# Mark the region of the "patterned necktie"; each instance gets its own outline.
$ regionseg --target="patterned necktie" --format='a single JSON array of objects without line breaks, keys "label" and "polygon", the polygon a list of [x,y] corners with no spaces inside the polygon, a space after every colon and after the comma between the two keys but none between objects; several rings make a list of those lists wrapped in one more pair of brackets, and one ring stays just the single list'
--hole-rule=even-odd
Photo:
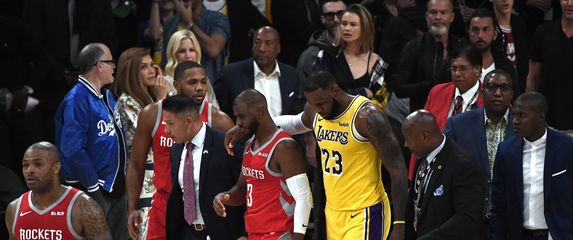
[{"label": "patterned necktie", "polygon": [[183,192],[184,208],[184,218],[190,226],[196,218],[196,203],[195,194],[194,179],[193,172],[194,172],[192,151],[194,146],[190,141],[187,146],[187,153],[184,164],[183,174],[184,194]]},{"label": "patterned necktie", "polygon": [[455,103],[454,108],[452,115],[453,116],[457,115],[458,114],[462,113],[463,98],[461,96],[457,96],[455,99]]}]

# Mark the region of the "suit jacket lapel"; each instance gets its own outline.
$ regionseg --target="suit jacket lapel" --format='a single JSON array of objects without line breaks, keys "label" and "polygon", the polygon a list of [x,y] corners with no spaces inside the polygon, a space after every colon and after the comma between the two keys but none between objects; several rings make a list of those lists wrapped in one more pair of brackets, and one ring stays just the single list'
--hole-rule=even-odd
[{"label": "suit jacket lapel", "polygon": [[200,185],[199,190],[201,193],[205,186],[205,180],[208,168],[209,162],[210,164],[210,159],[212,155],[211,151],[208,151],[212,148],[213,140],[213,136],[212,129],[208,126],[206,126],[206,134],[204,142],[201,160],[200,170],[199,183]]},{"label": "suit jacket lapel", "polygon": [[429,201],[433,196],[434,192],[438,186],[441,182],[441,174],[444,168],[444,163],[446,162],[445,156],[447,156],[449,148],[449,141],[447,138],[444,146],[432,164],[432,173],[428,184],[423,196],[422,201],[421,210],[422,208],[422,215],[424,215],[425,210]]},{"label": "suit jacket lapel", "polygon": [[[289,112],[289,107],[290,109],[289,102],[290,104],[289,97],[291,88],[289,86],[292,84],[288,81],[291,80],[284,75],[288,74],[284,70],[284,68],[279,77],[279,84],[280,88],[281,100],[282,114],[285,114]],[[280,70],[279,64],[277,61],[277,66]]]},{"label": "suit jacket lapel", "polygon": [[507,122],[507,126],[505,132],[505,138],[503,139],[506,139],[514,135],[515,135],[515,133],[513,129],[513,125],[512,120],[513,122],[513,116],[510,110],[509,112]]},{"label": "suit jacket lapel", "polygon": [[[513,155],[508,159],[517,159],[512,163],[515,164],[513,168],[515,176],[507,179],[515,179],[513,189],[516,189],[518,198],[518,203],[520,207],[520,212],[523,212],[524,208],[523,203],[523,193],[524,189],[523,182],[523,152],[524,142],[522,138],[516,136],[513,139],[513,143],[510,145],[517,149],[514,151],[509,151],[509,153]],[[523,220],[523,216],[522,218],[521,220]]]},{"label": "suit jacket lapel", "polygon": [[173,144],[170,152],[171,166],[171,174],[174,185],[176,183],[178,184],[177,178],[180,165],[182,151],[184,145],[182,144]]},{"label": "suit jacket lapel", "polygon": [[487,138],[485,128],[485,124],[484,120],[485,118],[483,109],[477,113],[474,117],[479,118],[474,121],[481,125],[473,127],[474,139],[476,139],[476,143],[486,143],[486,144],[476,144],[481,147],[479,147],[479,158],[481,166],[484,171],[484,175],[490,176],[490,170],[488,152],[487,148]]},{"label": "suit jacket lapel", "polygon": [[256,64],[254,61],[254,59],[250,59],[253,61],[246,61],[244,62],[248,65],[244,66],[245,72],[244,70],[245,75],[242,80],[244,88],[242,89],[254,89],[255,76],[254,73],[254,65],[252,64]]},{"label": "suit jacket lapel", "polygon": [[554,171],[553,161],[551,161],[552,157],[549,156],[553,153],[556,153],[557,151],[558,150],[554,149],[555,143],[553,143],[554,132],[548,128],[546,128],[547,134],[546,143],[546,147],[544,163],[544,190],[543,188],[544,196],[544,203],[548,203],[549,194],[551,185],[550,186],[552,175]]}]

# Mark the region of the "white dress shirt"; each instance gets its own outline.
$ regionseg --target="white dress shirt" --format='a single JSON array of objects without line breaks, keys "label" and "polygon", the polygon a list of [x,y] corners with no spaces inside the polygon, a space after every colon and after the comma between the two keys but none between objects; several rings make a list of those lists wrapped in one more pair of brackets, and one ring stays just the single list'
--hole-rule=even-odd
[{"label": "white dress shirt", "polygon": [[[206,125],[202,122],[202,127],[196,135],[191,141],[194,147],[192,150],[193,162],[193,174],[196,204],[197,219],[192,224],[205,224],[201,214],[199,203],[199,179],[200,175],[201,161],[204,143],[206,132]],[[186,142],[182,151],[181,156],[179,169],[178,174],[178,181],[181,188],[182,192],[184,191],[184,185],[183,178],[185,158],[186,158],[188,150],[186,146],[188,142]]]},{"label": "white dress shirt", "polygon": [[478,92],[480,84],[480,82],[476,81],[475,85],[468,90],[464,93],[460,93],[459,89],[455,87],[455,94],[451,104],[450,109],[447,117],[451,117],[455,106],[455,99],[459,96],[461,96],[463,100],[462,107],[462,113],[466,111],[468,107],[469,107],[477,101],[478,97]]},{"label": "white dress shirt", "polygon": [[485,76],[490,72],[496,69],[495,64],[493,61],[492,64],[488,67],[484,69],[483,67],[482,70],[480,77],[480,82],[483,83]]},{"label": "white dress shirt", "polygon": [[524,219],[523,228],[533,230],[540,229],[547,229],[544,213],[544,191],[543,187],[544,183],[544,166],[546,150],[547,129],[545,132],[543,136],[537,140],[531,142],[524,138],[523,159],[523,183],[524,185],[523,192]]},{"label": "white dress shirt", "polygon": [[279,67],[278,62],[275,61],[275,68],[271,74],[267,75],[263,72],[259,68],[255,61],[253,61],[254,69],[254,88],[265,96],[268,105],[268,109],[271,116],[277,116],[281,115],[282,111],[282,103],[279,79],[281,73]]}]

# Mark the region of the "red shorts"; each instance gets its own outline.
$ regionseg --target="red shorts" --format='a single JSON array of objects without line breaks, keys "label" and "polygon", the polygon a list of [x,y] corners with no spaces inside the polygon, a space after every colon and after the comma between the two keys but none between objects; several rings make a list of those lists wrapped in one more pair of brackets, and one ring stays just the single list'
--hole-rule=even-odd
[{"label": "red shorts", "polygon": [[150,240],[161,239],[166,239],[166,207],[167,201],[161,197],[154,197],[151,208],[149,212],[149,218],[148,222],[146,239]]},{"label": "red shorts", "polygon": [[271,233],[249,233],[248,236],[248,240],[271,240],[288,239],[292,239],[292,232],[275,232]]}]

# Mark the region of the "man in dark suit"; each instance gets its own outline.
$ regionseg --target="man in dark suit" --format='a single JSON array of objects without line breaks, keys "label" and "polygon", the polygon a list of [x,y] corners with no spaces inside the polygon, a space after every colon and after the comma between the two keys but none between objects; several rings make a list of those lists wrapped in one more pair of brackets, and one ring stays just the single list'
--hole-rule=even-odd
[{"label": "man in dark suit", "polygon": [[407,206],[405,224],[405,239],[485,239],[483,228],[483,206],[482,202],[484,193],[483,175],[477,165],[471,160],[469,155],[460,147],[442,134],[433,115],[426,110],[418,110],[408,116],[402,126],[402,131],[405,138],[405,146],[419,157],[416,175],[411,185]]},{"label": "man in dark suit", "polygon": [[505,140],[499,146],[494,166],[492,192],[493,216],[491,228],[492,239],[549,239],[573,239],[573,195],[571,191],[573,187],[573,162],[571,158],[573,154],[573,138],[565,134],[549,128],[546,124],[546,117],[548,106],[545,97],[539,93],[530,92],[522,95],[515,101],[512,109],[514,117],[513,122],[516,135]]},{"label": "man in dark suit", "polygon": [[484,79],[484,87],[481,92],[484,103],[484,107],[470,111],[448,119],[443,133],[448,137],[457,143],[472,156],[472,160],[475,160],[477,165],[481,168],[485,183],[484,216],[487,222],[491,219],[491,195],[490,188],[493,168],[495,157],[499,143],[503,140],[514,135],[512,120],[513,116],[509,110],[510,105],[513,97],[512,80],[507,72],[500,69],[496,69],[486,75]]},{"label": "man in dark suit", "polygon": [[227,155],[223,144],[224,134],[212,129],[201,121],[199,113],[199,106],[189,96],[177,95],[163,100],[163,118],[166,125],[165,130],[171,137],[175,143],[172,147],[170,155],[171,161],[171,171],[173,187],[167,204],[166,217],[166,227],[167,239],[204,239],[208,236],[212,239],[238,239],[245,228],[242,215],[244,210],[242,207],[229,207],[227,218],[218,217],[211,206],[212,201],[215,195],[232,187],[236,182],[241,171],[241,160]]},{"label": "man in dark suit", "polygon": [[278,32],[272,27],[266,26],[258,29],[253,39],[252,58],[229,64],[224,66],[218,78],[215,82],[215,90],[221,110],[230,116],[234,116],[232,108],[234,99],[243,91],[247,89],[256,89],[265,95],[271,116],[299,113],[302,109],[303,104],[299,97],[299,80],[295,69],[276,60],[277,56],[281,49],[279,44],[280,38]]}]

